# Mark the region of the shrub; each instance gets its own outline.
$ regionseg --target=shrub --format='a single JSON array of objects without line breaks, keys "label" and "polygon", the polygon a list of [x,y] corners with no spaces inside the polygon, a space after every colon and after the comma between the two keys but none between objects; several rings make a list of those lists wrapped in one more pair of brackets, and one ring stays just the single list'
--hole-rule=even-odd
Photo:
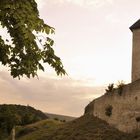
[{"label": "shrub", "polygon": [[66,122],[66,120],[61,120],[61,122]]},{"label": "shrub", "polygon": [[136,116],[136,121],[139,122],[140,122],[140,116],[138,116],[137,118]]},{"label": "shrub", "polygon": [[106,92],[109,93],[107,92],[112,92],[114,88],[114,84],[112,83],[113,84],[109,84],[107,88],[108,89],[105,89]]},{"label": "shrub", "polygon": [[113,107],[110,105],[108,105],[105,109],[105,115],[109,117],[112,115],[112,111]]},{"label": "shrub", "polygon": [[118,89],[118,93],[121,97],[123,90],[123,88],[125,84],[124,85],[124,81],[119,81],[117,87]]},{"label": "shrub", "polygon": [[56,118],[53,119],[57,121],[58,121],[60,120],[56,117]]}]

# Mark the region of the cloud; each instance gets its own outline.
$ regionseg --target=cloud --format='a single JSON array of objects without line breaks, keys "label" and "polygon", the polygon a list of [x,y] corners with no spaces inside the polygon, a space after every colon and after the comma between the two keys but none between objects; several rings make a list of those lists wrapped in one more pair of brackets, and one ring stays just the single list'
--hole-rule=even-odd
[{"label": "cloud", "polygon": [[56,5],[57,2],[57,4],[68,3],[72,3],[76,5],[78,5],[84,7],[94,7],[98,8],[103,6],[107,4],[113,4],[114,0],[54,0],[53,3],[54,1]]},{"label": "cloud", "polygon": [[48,78],[40,77],[40,80],[36,79],[25,79],[25,78],[20,80],[14,79],[10,77],[9,73],[2,71],[4,72],[0,72],[1,77],[0,78],[0,88],[1,90],[0,95],[1,99],[1,103],[23,104],[26,105],[28,104],[35,107],[35,108],[40,109],[46,112],[49,112],[63,114],[75,116],[83,115],[82,114],[84,111],[84,107],[92,100],[103,93],[104,89],[103,87],[91,87],[83,86],[83,82],[78,80],[78,81],[68,78],[64,78],[62,79],[47,77]]},{"label": "cloud", "polygon": [[55,5],[68,4],[68,3],[71,4],[69,3],[80,6],[81,7],[87,8],[91,8],[95,7],[93,8],[98,8],[102,7],[106,5],[112,5],[114,2],[114,0],[52,0],[54,1],[46,0],[47,1],[41,0],[36,0],[36,1],[38,4],[39,9],[41,9],[47,5],[45,4],[53,4]]}]

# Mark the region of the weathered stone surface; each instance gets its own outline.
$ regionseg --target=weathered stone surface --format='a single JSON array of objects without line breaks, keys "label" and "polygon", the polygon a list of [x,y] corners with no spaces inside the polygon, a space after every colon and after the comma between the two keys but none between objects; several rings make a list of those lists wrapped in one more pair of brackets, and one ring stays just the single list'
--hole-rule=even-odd
[{"label": "weathered stone surface", "polygon": [[140,79],[140,29],[137,29],[133,30],[133,41],[132,56],[132,82],[137,80]]},{"label": "weathered stone surface", "polygon": [[[139,122],[135,119],[138,117],[140,117],[140,80],[138,80],[130,84],[124,86],[121,95],[118,94],[118,89],[116,89],[112,92],[108,94],[106,94],[92,101],[86,108],[87,109],[85,113],[91,113],[91,111],[93,115],[107,122],[111,125],[115,127],[124,132],[131,132],[136,129],[140,129],[140,120]],[[108,105],[110,105],[114,108],[112,110],[112,114],[110,117],[105,114],[106,109]]]}]

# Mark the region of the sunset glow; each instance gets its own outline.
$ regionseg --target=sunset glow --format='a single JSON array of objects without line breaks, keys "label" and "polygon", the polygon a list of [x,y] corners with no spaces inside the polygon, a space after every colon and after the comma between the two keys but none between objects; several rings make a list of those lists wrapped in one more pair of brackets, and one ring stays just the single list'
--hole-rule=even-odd
[{"label": "sunset glow", "polygon": [[[1,103],[23,104],[27,105],[28,104],[46,112],[76,116],[82,115],[85,106],[93,99],[103,94],[106,86],[111,83],[116,83],[121,80],[125,81],[125,83],[129,83],[131,80],[132,34],[129,28],[133,23],[139,19],[140,7],[139,9],[140,1],[138,0],[129,1],[127,0],[36,0],[41,16],[47,24],[53,26],[57,33],[53,36],[55,41],[54,49],[57,55],[61,58],[67,72],[69,76],[57,77],[54,71],[47,66],[45,73],[39,72],[39,79],[28,79],[24,78],[20,80],[11,78],[8,70],[2,67],[0,69],[0,89]],[[5,34],[0,28],[0,34]]]}]

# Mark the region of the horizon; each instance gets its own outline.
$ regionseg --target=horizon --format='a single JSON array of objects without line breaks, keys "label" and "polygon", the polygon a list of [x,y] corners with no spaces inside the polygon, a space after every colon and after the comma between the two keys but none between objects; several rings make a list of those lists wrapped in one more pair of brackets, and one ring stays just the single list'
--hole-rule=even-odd
[{"label": "horizon", "polygon": [[[89,102],[105,93],[105,89],[111,82],[116,84],[121,80],[125,81],[126,84],[131,82],[132,45],[132,32],[128,29],[132,25],[139,19],[139,6],[140,2],[137,0],[132,1],[120,0],[117,1],[113,0],[58,0],[36,0],[39,8],[40,16],[49,25],[55,27],[56,33],[53,37],[55,42],[54,49],[56,53],[61,59],[69,76],[57,77],[53,69],[47,66],[46,67],[46,72],[38,72],[39,80],[35,78],[28,79],[24,77],[20,80],[12,78],[7,68],[1,66],[0,76],[1,103],[29,105],[44,112],[50,112],[56,114],[61,114],[78,117],[84,112],[84,108]],[[6,32],[0,29],[0,33],[6,37],[7,37]]]}]

